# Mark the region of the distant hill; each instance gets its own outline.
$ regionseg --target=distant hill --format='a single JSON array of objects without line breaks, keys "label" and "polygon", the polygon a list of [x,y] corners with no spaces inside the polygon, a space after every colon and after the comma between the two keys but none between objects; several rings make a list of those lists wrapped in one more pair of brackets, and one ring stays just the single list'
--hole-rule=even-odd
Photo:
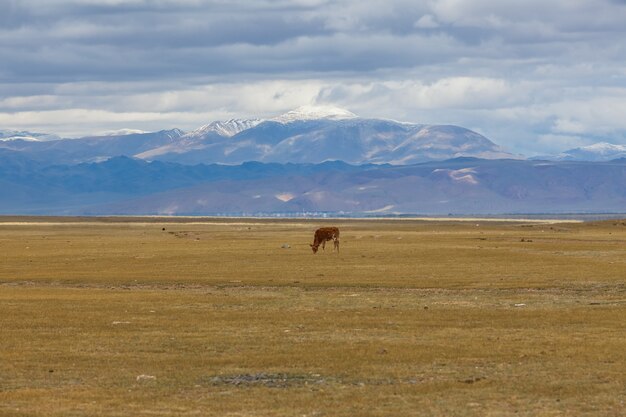
[{"label": "distant hill", "polygon": [[22,131],[3,129],[5,130],[0,130],[0,142],[23,141],[31,142],[35,142],[55,140],[60,140],[61,138],[56,135],[44,133],[35,133],[27,131]]},{"label": "distant hill", "polygon": [[433,214],[572,213],[623,212],[626,202],[626,160],[596,163],[582,162],[548,162],[517,160],[493,160],[462,158],[401,166],[385,165],[352,165],[340,162],[330,162],[319,164],[269,164],[254,162],[233,166],[203,164],[194,166],[119,157],[102,162],[52,166],[29,159],[17,152],[0,149],[0,214],[48,214],[81,215],[114,214],[221,215],[288,213],[338,213],[348,215]]},{"label": "distant hill", "polygon": [[548,155],[531,158],[537,160],[541,159],[545,160],[568,161],[593,161],[597,162],[602,161],[608,161],[622,158],[626,158],[626,145],[619,145],[603,142],[576,148],[568,150],[556,155]]},{"label": "distant hill", "polygon": [[185,133],[177,129],[148,133],[115,134],[102,136],[93,136],[76,139],[56,139],[43,141],[37,140],[27,140],[19,139],[0,141],[0,149],[15,151],[31,159],[50,164],[76,164],[84,162],[94,162],[103,161],[116,156],[132,156],[156,147],[172,143],[178,140]]}]

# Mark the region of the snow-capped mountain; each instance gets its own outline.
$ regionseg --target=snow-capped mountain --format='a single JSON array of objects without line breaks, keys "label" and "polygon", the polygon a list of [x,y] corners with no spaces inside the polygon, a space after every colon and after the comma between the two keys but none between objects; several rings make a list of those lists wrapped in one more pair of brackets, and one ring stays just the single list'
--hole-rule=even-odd
[{"label": "snow-capped mountain", "polygon": [[347,110],[334,107],[304,106],[271,119],[233,119],[225,121],[214,121],[186,134],[177,129],[159,132],[123,134],[82,138],[73,140],[26,144],[12,145],[0,141],[0,147],[21,151],[25,155],[36,155],[36,159],[68,163],[99,161],[122,155],[152,161],[158,160],[186,164],[211,163],[238,164],[249,161],[284,163],[319,163],[331,160],[340,160],[351,164],[390,163],[398,165],[460,157],[499,158],[516,158],[482,135],[460,126],[413,124],[381,119],[362,118]]},{"label": "snow-capped mountain", "polygon": [[391,158],[389,162],[396,164],[401,164],[417,162],[421,160],[440,160],[468,156],[489,159],[511,158],[519,159],[519,157],[512,155],[485,137],[468,129],[456,126],[446,125],[427,125],[421,126],[417,125],[411,130],[412,134],[390,151]]},{"label": "snow-capped mountain", "polygon": [[568,150],[549,159],[553,160],[576,161],[607,161],[622,158],[626,158],[626,145],[619,145],[603,142]]},{"label": "snow-capped mountain", "polygon": [[22,156],[52,165],[57,164],[75,164],[85,162],[94,162],[103,161],[116,156],[131,156],[151,149],[178,141],[184,132],[178,129],[170,129],[157,132],[85,137],[77,139],[62,139],[43,141],[28,141],[22,140],[0,141],[0,149],[19,152]]},{"label": "snow-capped mountain", "polygon": [[187,137],[192,138],[202,138],[214,133],[223,137],[231,137],[240,132],[254,127],[264,121],[261,119],[230,119],[226,121],[215,121],[201,127],[187,134]]},{"label": "snow-capped mountain", "polygon": [[513,154],[508,153],[480,134],[458,126],[424,125],[398,122],[390,120],[361,118],[349,111],[334,107],[305,106],[268,120],[253,119],[211,123],[182,137],[179,141],[134,156],[148,160],[160,160],[187,164],[206,163],[219,163],[236,164],[248,161],[287,163],[318,163],[329,160],[340,160],[350,163],[385,163],[402,164],[467,156],[486,158],[513,158]]},{"label": "snow-capped mountain", "polygon": [[186,134],[182,135],[176,142],[165,144],[134,155],[137,158],[149,160],[159,160],[165,155],[176,156],[174,155],[186,154],[205,149],[212,144],[216,142],[222,142],[235,135],[243,131],[254,127],[263,122],[263,119],[230,119],[226,121],[214,121]]},{"label": "snow-capped mountain", "polygon": [[[269,120],[285,124],[297,121],[326,119],[329,120],[339,120],[357,118],[355,114],[347,110],[336,107],[328,106],[302,106],[298,108],[273,118]],[[231,119],[224,121],[214,121],[203,126],[187,134],[185,138],[192,138],[198,140],[210,138],[213,135],[218,135],[224,137],[231,137],[241,132],[252,128],[267,120],[255,118],[253,119]]]},{"label": "snow-capped mountain", "polygon": [[298,108],[271,119],[273,121],[285,124],[297,121],[316,120],[324,119],[329,120],[341,120],[358,118],[357,115],[347,110],[341,108],[330,106],[302,106]]},{"label": "snow-capped mountain", "polygon": [[97,136],[119,136],[135,134],[143,134],[150,133],[150,132],[142,130],[137,129],[133,129],[126,128],[122,129],[109,131],[104,132]]},{"label": "snow-capped mountain", "polygon": [[44,133],[36,133],[24,131],[8,130],[0,130],[0,141],[13,141],[18,140],[36,142],[41,141],[45,141],[60,140],[61,138],[56,135]]}]

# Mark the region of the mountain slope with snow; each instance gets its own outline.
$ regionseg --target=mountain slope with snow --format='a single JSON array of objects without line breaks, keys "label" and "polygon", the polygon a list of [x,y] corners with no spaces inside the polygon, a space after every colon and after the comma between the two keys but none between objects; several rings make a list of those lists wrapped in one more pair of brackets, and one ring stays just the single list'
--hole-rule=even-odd
[{"label": "mountain slope with snow", "polygon": [[626,158],[626,145],[619,145],[603,142],[576,148],[564,152],[558,155],[553,159],[557,160],[586,161],[607,161],[622,158]]},{"label": "mountain slope with snow", "polygon": [[273,121],[285,124],[298,121],[315,120],[319,120],[323,119],[330,120],[341,120],[358,118],[357,115],[345,109],[331,106],[302,106],[298,108],[271,119]]},{"label": "mountain slope with snow", "polygon": [[170,129],[157,132],[85,137],[85,138],[42,141],[25,141],[21,140],[5,141],[0,141],[0,149],[11,151],[18,151],[23,155],[31,159],[47,163],[51,165],[58,164],[75,164],[85,162],[93,162],[102,161],[117,156],[130,156],[167,144],[177,142],[184,133],[178,129]]},{"label": "mountain slope with snow", "polygon": [[265,162],[288,163],[318,163],[329,160],[341,160],[353,164],[372,163],[404,164],[466,156],[486,158],[513,158],[513,154],[508,153],[480,134],[458,126],[424,125],[398,122],[390,120],[361,118],[346,110],[330,107],[303,107],[269,120],[238,121],[237,126],[246,127],[233,134],[218,129],[219,122],[215,122],[184,136],[176,143],[135,155],[137,157],[149,160],[161,160],[187,164],[204,163],[219,163],[236,164],[251,160]]},{"label": "mountain slope with snow", "polygon": [[35,133],[26,131],[22,131],[12,130],[4,129],[6,130],[0,130],[0,141],[6,141],[4,142],[19,140],[33,142],[45,141],[60,140],[61,138],[56,135],[44,133]]},{"label": "mountain slope with snow", "polygon": [[254,127],[264,120],[259,119],[230,119],[226,121],[215,121],[201,127],[187,134],[187,137],[194,138],[199,138],[213,133],[223,137],[231,137],[240,132]]},{"label": "mountain slope with snow", "polygon": [[150,133],[125,130],[101,136],[87,137],[77,139],[40,141],[10,140],[0,141],[0,148],[20,151],[32,158],[53,163],[74,163],[98,161],[121,155],[152,161],[166,161],[187,164],[210,163],[239,164],[248,161],[283,163],[319,163],[330,160],[339,160],[354,164],[378,163],[405,164],[462,157],[499,158],[516,158],[480,134],[459,126],[404,123],[391,120],[362,118],[347,110],[328,106],[304,106],[268,120],[254,119],[232,119],[225,121],[213,121],[187,134],[177,129]]}]

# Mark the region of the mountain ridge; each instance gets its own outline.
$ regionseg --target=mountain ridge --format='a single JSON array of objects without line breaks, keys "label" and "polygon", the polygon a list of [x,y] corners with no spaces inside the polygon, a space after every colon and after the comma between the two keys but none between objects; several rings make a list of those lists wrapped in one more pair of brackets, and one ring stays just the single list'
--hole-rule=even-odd
[{"label": "mountain ridge", "polygon": [[251,162],[238,165],[202,164],[192,166],[159,161],[150,162],[128,157],[117,157],[101,162],[51,166],[31,160],[14,151],[0,150],[0,214],[101,215],[238,215],[296,213],[332,213],[351,216],[384,215],[421,215],[527,213],[598,213],[623,211],[626,206],[626,160],[607,162],[496,160],[462,157],[444,161],[433,161],[401,166],[386,164],[352,165],[336,161],[317,164],[286,164]]},{"label": "mountain ridge", "polygon": [[152,132],[135,132],[125,135],[108,134],[104,136],[90,136],[69,140],[33,141],[0,141],[0,148],[18,150],[35,159],[60,163],[75,163],[99,161],[122,155],[149,160],[157,160],[187,164],[209,163],[239,164],[247,161],[317,163],[329,160],[341,160],[353,164],[382,163],[407,164],[432,160],[442,160],[460,156],[473,156],[487,158],[515,157],[483,136],[466,128],[450,125],[431,125],[401,122],[384,119],[362,118],[346,110],[330,106],[305,106],[270,119],[233,119],[208,123],[191,132],[185,132],[175,129]]},{"label": "mountain ridge", "polygon": [[626,157],[626,145],[619,145],[606,142],[599,142],[593,144],[570,149],[555,155],[545,155],[532,158],[533,159],[541,159],[563,161],[594,161],[592,162],[609,161]]},{"label": "mountain ridge", "polygon": [[[443,160],[460,156],[472,156],[484,158],[525,158],[524,156],[511,154],[482,135],[460,126],[402,122],[390,119],[364,118],[344,109],[332,106],[302,106],[278,116],[266,119],[253,118],[249,119],[233,118],[223,121],[213,121],[189,132],[174,129],[146,132],[134,129],[124,129],[70,139],[49,133],[36,133],[20,130],[0,129],[0,148],[19,150],[31,156],[48,152],[50,161],[58,163],[74,163],[100,161],[111,157],[123,155],[149,160],[162,160],[187,164],[206,163],[218,163],[237,164],[250,160],[281,163],[294,162],[318,163],[327,160],[340,159],[352,163],[381,163],[408,164],[433,160]],[[600,142],[567,150],[558,154],[531,156],[530,160],[566,161],[606,161],[626,157],[626,145]],[[357,138],[349,145],[361,153],[350,155],[345,153],[337,155],[329,154],[328,149],[320,151],[323,155],[314,155],[319,144],[332,148],[333,142],[343,145],[346,140]],[[123,149],[119,142],[136,141],[139,135],[145,144],[141,149]],[[173,132],[168,141],[163,141],[162,132]],[[421,132],[409,136],[408,131],[419,128]],[[108,145],[107,140],[118,141],[118,147]],[[84,144],[83,150],[77,150],[79,142]]]}]

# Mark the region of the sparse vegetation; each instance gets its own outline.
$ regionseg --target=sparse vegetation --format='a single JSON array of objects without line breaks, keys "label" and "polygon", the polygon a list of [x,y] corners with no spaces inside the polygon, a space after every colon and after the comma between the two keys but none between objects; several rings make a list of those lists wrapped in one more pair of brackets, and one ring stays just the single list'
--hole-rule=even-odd
[{"label": "sparse vegetation", "polygon": [[[626,228],[623,221],[580,223],[371,221],[280,221],[249,219],[41,219],[41,223],[17,223],[23,219],[0,219],[0,416],[112,416],[195,415],[236,416],[387,416],[391,415],[494,416],[621,416],[626,408]],[[313,256],[310,247],[314,230],[323,224],[341,227],[341,253],[327,249]]]}]

